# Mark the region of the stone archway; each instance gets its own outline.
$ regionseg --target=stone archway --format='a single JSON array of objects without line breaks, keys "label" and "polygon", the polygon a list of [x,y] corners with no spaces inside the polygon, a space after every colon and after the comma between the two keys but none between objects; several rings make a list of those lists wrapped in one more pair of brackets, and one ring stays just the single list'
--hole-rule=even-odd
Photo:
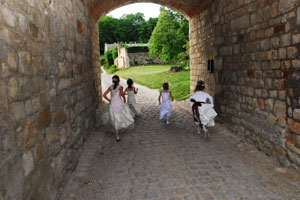
[{"label": "stone archway", "polygon": [[[248,141],[254,143],[262,150],[276,157],[284,166],[300,166],[300,89],[299,85],[300,63],[299,59],[300,31],[300,2],[296,0],[262,0],[252,1],[230,0],[188,0],[184,1],[172,0],[120,0],[116,1],[104,0],[73,0],[51,1],[29,0],[23,1],[7,0],[0,2],[0,134],[0,199],[54,199],[67,173],[76,166],[79,149],[93,129],[95,122],[95,109],[101,98],[101,77],[99,65],[99,46],[97,20],[111,10],[123,5],[136,2],[152,2],[167,6],[185,15],[190,21],[191,88],[199,78],[204,79],[208,86],[208,90],[217,100],[216,106],[220,114],[227,123]],[[214,74],[207,71],[207,60],[213,60],[215,64]]]},{"label": "stone archway", "polygon": [[[133,3],[145,2],[149,2],[159,4],[170,8],[180,13],[184,16],[190,21],[196,14],[200,12],[211,4],[211,0],[203,0],[199,1],[195,0],[184,1],[182,2],[175,0],[169,0],[165,1],[159,0],[134,0],[136,1],[128,0],[111,1],[107,0],[93,0],[91,6],[91,14],[95,24],[93,28],[94,33],[92,37],[93,41],[93,50],[95,57],[94,64],[95,64],[94,68],[95,68],[94,72],[96,72],[100,65],[97,65],[99,54],[98,55],[99,49],[97,44],[99,44],[98,31],[98,23],[97,23],[100,18],[104,16],[111,11],[119,7],[127,5]],[[98,78],[95,81],[97,88],[98,94],[101,100],[101,85],[99,88],[99,83],[102,81],[99,81],[100,75],[94,75]],[[195,84],[196,77],[194,77],[192,82],[192,86],[196,85]],[[191,38],[194,40],[197,38]]]}]

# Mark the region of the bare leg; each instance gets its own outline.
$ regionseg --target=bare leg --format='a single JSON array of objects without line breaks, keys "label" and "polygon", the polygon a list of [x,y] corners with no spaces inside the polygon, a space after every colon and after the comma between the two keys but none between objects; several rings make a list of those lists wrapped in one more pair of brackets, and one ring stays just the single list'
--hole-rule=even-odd
[{"label": "bare leg", "polygon": [[116,140],[119,141],[120,141],[120,139],[118,129],[115,129],[116,133]]}]

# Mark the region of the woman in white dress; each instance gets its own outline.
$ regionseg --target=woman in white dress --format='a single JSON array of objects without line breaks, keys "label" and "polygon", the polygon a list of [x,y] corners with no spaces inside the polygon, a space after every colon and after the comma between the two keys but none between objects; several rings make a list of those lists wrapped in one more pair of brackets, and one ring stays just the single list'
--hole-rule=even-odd
[{"label": "woman in white dress", "polygon": [[[104,93],[103,96],[106,100],[110,102],[109,110],[109,114],[110,120],[115,129],[116,135],[116,139],[119,143],[120,139],[120,138],[118,130],[123,128],[127,128],[130,125],[134,123],[134,120],[132,115],[131,114],[130,110],[126,104],[126,99],[123,91],[123,87],[119,85],[120,79],[117,75],[116,75],[112,77],[112,79],[113,85],[108,88]],[[111,98],[109,99],[106,95],[110,92],[111,94]]]},{"label": "woman in white dress", "polygon": [[138,88],[135,88],[133,85],[133,81],[132,79],[128,79],[127,82],[128,87],[125,90],[125,95],[128,95],[127,102],[128,105],[134,115],[138,115],[142,112],[141,111],[136,102],[135,94],[136,95],[138,91]]}]

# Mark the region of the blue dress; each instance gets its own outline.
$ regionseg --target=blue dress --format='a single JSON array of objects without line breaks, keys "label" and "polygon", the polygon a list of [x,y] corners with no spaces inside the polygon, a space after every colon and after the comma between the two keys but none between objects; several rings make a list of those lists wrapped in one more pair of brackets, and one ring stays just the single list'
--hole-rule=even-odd
[{"label": "blue dress", "polygon": [[171,116],[172,108],[170,98],[170,92],[161,92],[162,99],[162,103],[160,109],[160,118],[159,118],[160,120],[164,118],[165,116],[165,114],[168,118],[169,117]]}]

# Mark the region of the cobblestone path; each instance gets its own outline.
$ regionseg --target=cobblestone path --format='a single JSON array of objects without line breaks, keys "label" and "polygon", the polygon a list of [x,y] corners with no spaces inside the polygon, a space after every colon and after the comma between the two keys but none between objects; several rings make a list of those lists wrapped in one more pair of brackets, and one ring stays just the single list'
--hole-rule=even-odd
[{"label": "cobblestone path", "polygon": [[[273,159],[256,150],[253,146],[243,143],[235,136],[226,129],[224,125],[218,124],[213,128],[209,129],[210,137],[207,141],[203,136],[196,134],[196,129],[189,114],[175,106],[170,125],[158,120],[158,109],[157,92],[138,85],[139,91],[137,97],[138,103],[144,113],[136,118],[135,128],[121,131],[121,142],[117,144],[113,131],[106,127],[100,126],[87,142],[77,168],[63,192],[61,199],[66,200],[108,200],[112,199],[129,200],[155,199],[162,200],[175,200],[179,199],[190,200],[203,199],[207,200],[222,199],[260,199],[264,200],[273,199],[300,199],[300,180],[298,176],[287,172],[279,168]],[[106,79],[110,85],[110,76],[103,76],[104,82]]]}]

